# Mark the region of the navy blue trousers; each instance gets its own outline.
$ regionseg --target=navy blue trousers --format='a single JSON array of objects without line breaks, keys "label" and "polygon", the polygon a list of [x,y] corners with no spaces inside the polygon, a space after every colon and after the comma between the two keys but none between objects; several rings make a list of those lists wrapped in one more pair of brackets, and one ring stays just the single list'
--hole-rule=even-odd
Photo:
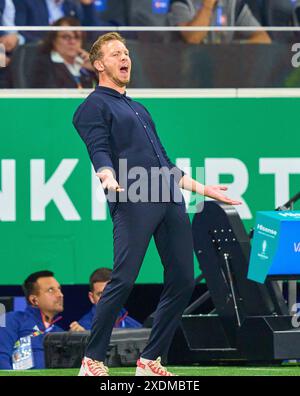
[{"label": "navy blue trousers", "polygon": [[[137,277],[150,241],[153,235],[164,269],[164,286],[155,315],[150,337],[148,343],[141,356],[147,359],[155,359],[159,356],[166,356],[176,329],[180,323],[182,314],[191,297],[194,287],[193,242],[191,225],[184,206],[173,203],[133,203],[117,203],[117,208],[113,214],[114,236],[114,265],[111,280],[106,287],[97,307],[91,330],[91,336],[86,351],[86,356],[99,361],[104,361],[109,343],[112,330],[118,314],[125,303]],[[136,304],[144,304],[141,300]]]}]

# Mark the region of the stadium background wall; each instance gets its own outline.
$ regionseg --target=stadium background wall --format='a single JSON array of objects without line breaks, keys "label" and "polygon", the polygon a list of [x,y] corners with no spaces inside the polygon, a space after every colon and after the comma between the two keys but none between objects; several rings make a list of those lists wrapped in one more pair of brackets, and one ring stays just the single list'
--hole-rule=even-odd
[{"label": "stadium background wall", "polygon": [[[1,141],[0,148],[1,169],[0,174],[0,260],[1,264],[0,285],[19,285],[30,272],[46,268],[55,272],[57,278],[64,285],[86,284],[90,274],[96,267],[112,265],[112,224],[105,208],[96,213],[92,201],[92,176],[91,167],[85,148],[72,125],[72,115],[83,99],[79,97],[46,98],[47,97],[0,98]],[[155,121],[160,137],[170,156],[180,166],[191,166],[192,176],[196,175],[196,167],[205,167],[206,182],[232,183],[231,194],[237,195],[241,191],[245,204],[240,213],[248,230],[254,223],[255,211],[260,210],[270,210],[283,203],[300,189],[300,168],[298,119],[300,98],[283,97],[267,98],[208,97],[182,97],[171,94],[166,96],[141,97],[135,95],[150,111]],[[163,274],[158,254],[152,241],[137,283],[161,283]],[[65,182],[60,185],[65,193],[65,203],[61,201],[60,206],[52,200],[43,211],[39,206],[42,190],[45,195],[51,190],[51,183],[65,178]],[[43,169],[45,169],[45,186],[39,184],[43,178]],[[200,271],[195,259],[196,274]],[[63,207],[68,200],[69,210]]]}]

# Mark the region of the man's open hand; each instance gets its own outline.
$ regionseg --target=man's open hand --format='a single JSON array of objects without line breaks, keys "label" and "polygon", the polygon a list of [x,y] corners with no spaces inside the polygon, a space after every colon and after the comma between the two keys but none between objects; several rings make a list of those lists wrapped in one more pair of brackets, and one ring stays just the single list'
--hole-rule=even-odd
[{"label": "man's open hand", "polygon": [[118,183],[111,172],[108,172],[110,173],[103,171],[105,172],[96,173],[96,175],[101,181],[103,189],[106,190],[120,192],[124,191],[124,189],[120,187]]},{"label": "man's open hand", "polygon": [[223,191],[227,191],[229,189],[225,186],[220,185],[217,185],[213,186],[205,186],[204,189],[204,195],[211,198],[224,203],[231,205],[240,205],[243,203],[240,201],[234,200],[226,196],[223,192]]}]

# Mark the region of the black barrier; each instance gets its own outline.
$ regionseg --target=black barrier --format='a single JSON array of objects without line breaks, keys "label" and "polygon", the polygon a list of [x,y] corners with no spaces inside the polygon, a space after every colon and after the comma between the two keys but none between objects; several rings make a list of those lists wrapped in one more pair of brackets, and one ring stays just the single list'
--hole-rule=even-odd
[{"label": "black barrier", "polygon": [[[181,42],[155,42],[147,40],[136,40],[128,39],[127,43],[133,62],[132,80],[128,88],[273,88],[300,87],[300,68],[297,68],[297,53],[292,50],[293,44],[284,43],[260,44],[196,45],[188,45]],[[7,84],[14,88],[33,88],[32,80],[34,65],[39,56],[38,44],[28,44],[17,49],[12,59]]]}]

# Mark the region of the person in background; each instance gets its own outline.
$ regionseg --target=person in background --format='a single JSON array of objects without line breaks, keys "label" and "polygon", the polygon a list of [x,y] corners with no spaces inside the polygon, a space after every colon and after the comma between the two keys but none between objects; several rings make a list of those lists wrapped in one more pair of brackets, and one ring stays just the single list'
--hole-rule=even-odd
[{"label": "person in background", "polygon": [[[39,53],[33,66],[32,77],[30,84],[30,88],[93,88],[97,83],[97,79],[89,60],[89,54],[83,48],[85,35],[83,31],[53,31],[49,32],[39,49]],[[58,20],[53,26],[78,26],[79,21],[71,17],[65,17]]]},{"label": "person in background", "polygon": [[20,38],[18,32],[14,31],[9,31],[9,27],[15,26],[15,8],[13,0],[0,0],[0,26],[8,26],[8,31],[3,32],[2,30],[0,33],[0,43],[4,45],[6,52],[9,54],[18,46]]},{"label": "person in background", "polygon": [[[77,321],[72,322],[70,325],[70,331],[81,331],[90,330],[92,326],[92,322],[96,309],[96,305],[100,299],[105,287],[111,278],[112,271],[108,268],[99,268],[94,271],[91,275],[89,281],[90,290],[88,296],[90,301],[93,305],[90,311]],[[115,323],[114,328],[139,328],[143,326],[137,321],[129,316],[128,315],[128,311],[124,308],[122,308]]]},{"label": "person in background", "polygon": [[[79,24],[85,26],[98,26],[103,24],[96,12],[94,0],[79,0],[76,2],[73,0],[13,0],[16,8],[16,16],[15,20],[17,26],[47,26],[51,25],[61,18],[66,17],[73,17],[79,20]],[[42,38],[42,32],[22,32],[27,41],[36,41]]]},{"label": "person in background", "polygon": [[18,33],[18,32],[10,30],[9,27],[15,26],[15,8],[12,0],[0,0],[0,26],[7,26],[7,31],[0,31],[0,46],[1,44],[0,53],[0,88],[10,88],[12,84],[9,65],[13,52],[17,47],[18,45],[23,43],[22,38]]},{"label": "person in background", "polygon": [[[257,27],[261,26],[252,13],[249,7],[244,0],[173,0],[170,7],[169,18],[170,24],[175,26],[192,27],[200,26],[203,27],[215,26],[219,27],[232,26],[242,27],[241,26]],[[211,43],[217,43],[219,42],[228,43],[232,42],[235,36],[235,32],[221,32],[193,31],[195,32],[182,31],[180,33],[184,41],[190,44]],[[263,31],[255,32],[239,32],[238,37],[240,39],[245,40],[249,43],[271,43],[270,35]]]},{"label": "person in background", "polygon": [[45,367],[43,341],[45,335],[49,332],[53,332],[64,331],[56,324],[61,318],[61,316],[56,316],[64,310],[64,299],[61,287],[51,271],[39,271],[28,276],[23,285],[24,292],[28,305],[25,311],[8,312],[5,319],[6,323],[6,327],[0,327],[0,369],[8,370],[41,369]]}]

